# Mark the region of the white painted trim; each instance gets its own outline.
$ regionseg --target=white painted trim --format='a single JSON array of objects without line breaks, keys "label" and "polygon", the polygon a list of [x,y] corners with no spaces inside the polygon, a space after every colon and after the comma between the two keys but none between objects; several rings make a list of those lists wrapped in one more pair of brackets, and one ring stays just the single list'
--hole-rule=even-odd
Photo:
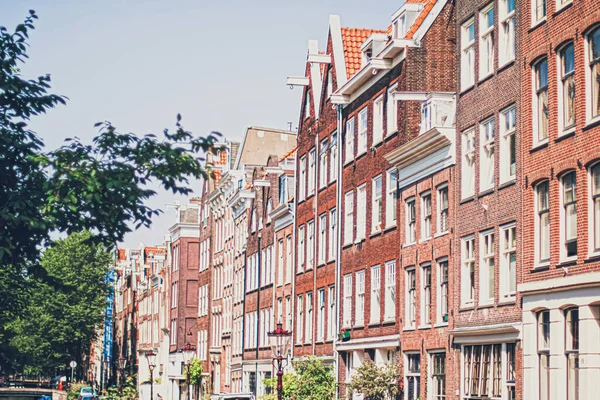
[{"label": "white painted trim", "polygon": [[347,74],[341,29],[340,17],[337,15],[330,15],[329,20],[329,31],[332,42],[333,54],[333,59],[336,71],[336,75],[338,87],[342,87],[347,81]]},{"label": "white painted trim", "polygon": [[[320,64],[316,63],[311,63],[310,68],[310,76],[311,80],[312,92],[315,114],[315,118],[318,119],[320,112],[320,104],[322,85],[321,69]],[[318,40],[308,40],[308,58],[319,54],[318,47]]]},{"label": "white painted trim", "polygon": [[331,62],[331,55],[327,54],[318,54],[320,53],[315,54],[309,53],[307,61],[311,63],[324,64],[330,64]]},{"label": "white painted trim", "polygon": [[411,11],[418,12],[422,10],[426,1],[427,0],[423,0],[423,2],[421,3],[406,3],[395,12],[392,16],[392,20],[394,20],[398,18],[401,14],[407,11]]},{"label": "white painted trim", "polygon": [[424,37],[432,25],[435,20],[438,16],[447,2],[449,0],[437,0],[436,3],[420,26],[417,30],[413,36],[413,40],[414,40],[416,44],[419,44],[420,40]]},{"label": "white painted trim", "polygon": [[286,85],[291,86],[309,86],[309,79],[308,77],[290,76],[288,77],[287,78]]},{"label": "white painted trim", "polygon": [[352,339],[346,342],[340,343],[338,342],[336,346],[337,351],[343,351],[356,350],[369,348],[396,347],[400,345],[400,334],[383,336],[376,337],[372,337],[356,339]]},{"label": "white painted trim", "polygon": [[600,286],[600,272],[589,273],[567,276],[539,281],[519,284],[517,290],[523,294],[541,291],[555,291],[566,290],[572,286],[576,286],[580,288],[584,286]]}]

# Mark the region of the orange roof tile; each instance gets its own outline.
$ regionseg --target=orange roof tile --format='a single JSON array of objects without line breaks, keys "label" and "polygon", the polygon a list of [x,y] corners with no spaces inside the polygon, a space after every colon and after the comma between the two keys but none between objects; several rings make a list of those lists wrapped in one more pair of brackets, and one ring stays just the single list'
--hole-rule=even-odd
[{"label": "orange roof tile", "polygon": [[[406,33],[405,37],[408,39],[412,39],[414,35],[436,3],[437,0],[426,0],[427,2],[408,31]],[[423,3],[425,0],[406,0],[407,3]]]},{"label": "orange roof tile", "polygon": [[345,58],[347,75],[349,79],[361,69],[361,61],[362,57],[361,50],[361,46],[365,41],[369,37],[374,33],[386,33],[386,30],[379,30],[359,28],[342,27],[342,38],[344,49]]},{"label": "orange roof tile", "polygon": [[118,259],[121,260],[125,260],[126,258],[126,250],[124,249],[118,249]]},{"label": "orange roof tile", "polygon": [[279,158],[278,162],[280,162],[288,158],[297,150],[297,146],[294,146],[293,148],[289,150],[289,151]]}]

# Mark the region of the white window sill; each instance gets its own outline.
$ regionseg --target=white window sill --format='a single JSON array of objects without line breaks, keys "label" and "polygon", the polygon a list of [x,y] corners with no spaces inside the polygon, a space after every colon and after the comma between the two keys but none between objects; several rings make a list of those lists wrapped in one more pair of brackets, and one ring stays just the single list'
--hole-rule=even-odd
[{"label": "white window sill", "polygon": [[415,331],[415,327],[413,326],[408,326],[404,328],[403,327],[403,331],[407,332],[410,331]]},{"label": "white window sill", "polygon": [[406,248],[416,245],[416,242],[412,242],[410,243],[405,243],[403,246],[403,248]]},{"label": "white window sill", "polygon": [[367,152],[367,149],[363,149],[365,150],[362,150],[356,154],[356,158],[360,157],[361,156]]},{"label": "white window sill", "polygon": [[355,322],[354,326],[352,327],[356,329],[357,328],[364,328],[364,321],[360,321],[362,322]]},{"label": "white window sill", "polygon": [[514,55],[512,58],[505,60],[499,60],[499,61],[498,69],[500,70],[501,69],[512,62],[516,61]]},{"label": "white window sill", "polygon": [[351,329],[351,325],[348,323],[343,325],[342,325],[341,329],[344,330],[349,330]]},{"label": "white window sill", "polygon": [[446,235],[450,232],[449,231],[445,231],[445,232],[436,233],[434,236],[434,238],[438,238]]},{"label": "white window sill", "polygon": [[330,180],[329,184],[332,184],[336,182],[337,180],[337,178]]},{"label": "white window sill", "polygon": [[549,267],[550,265],[550,261],[546,261],[544,262],[535,264],[533,268],[531,269],[534,270],[543,269]]},{"label": "white window sill", "polygon": [[419,243],[423,243],[427,241],[432,239],[432,238],[430,235],[429,237],[423,238],[422,238],[417,242]]},{"label": "white window sill", "polygon": [[395,323],[395,316],[386,316],[383,321],[382,323],[384,324],[389,323]]},{"label": "white window sill", "polygon": [[533,145],[531,150],[535,150],[547,144],[548,144],[548,138],[545,139],[537,142]]},{"label": "white window sill", "polygon": [[359,244],[363,241],[365,241],[365,237],[361,237],[363,238],[357,238],[354,242],[355,246],[357,244]]},{"label": "white window sill", "polygon": [[379,320],[372,320],[374,321],[370,321],[369,324],[370,325],[378,325],[382,322]]},{"label": "white window sill", "polygon": [[390,228],[395,228],[397,225],[396,221],[392,221],[392,222],[386,224],[385,228],[383,229],[385,230],[392,229]]},{"label": "white window sill", "polygon": [[513,304],[516,302],[516,298],[514,294],[513,295],[501,297],[501,298],[498,303],[498,305],[506,305]]},{"label": "white window sill", "polygon": [[576,128],[576,125],[571,125],[571,126],[565,129],[561,132],[558,135],[557,139],[559,139],[572,133],[575,132]]},{"label": "white window sill", "polygon": [[586,121],[586,127],[587,127],[598,122],[600,122],[600,115],[597,115]]},{"label": "white window sill", "polygon": [[448,325],[448,322],[443,322],[439,323],[437,323],[433,326],[436,328],[440,328],[449,326]]},{"label": "white window sill", "polygon": [[547,21],[547,16],[544,16],[544,17],[537,21],[533,21],[530,29],[533,29],[543,24]]},{"label": "white window sill", "polygon": [[[493,71],[491,71],[486,74],[479,77],[478,82],[481,82],[488,79],[489,77],[493,75]],[[479,71],[480,75],[482,74],[481,70],[480,72]]]},{"label": "white window sill", "polygon": [[568,1],[563,4],[557,5],[557,7],[554,14],[558,13],[559,12],[563,9],[569,6],[574,2],[572,1]]},{"label": "white window sill", "polygon": [[474,87],[474,83],[471,83],[467,86],[463,87],[462,86],[460,90],[461,92],[462,93],[467,91]]},{"label": "white window sill", "polygon": [[559,260],[559,264],[573,262],[573,261],[577,261],[577,256],[573,256],[571,257],[566,257],[562,258]]},{"label": "white window sill", "polygon": [[378,138],[376,142],[375,140],[372,144],[372,147],[374,147],[378,145],[383,142],[383,137],[379,138]]},{"label": "white window sill", "polygon": [[470,303],[464,303],[460,305],[460,310],[464,310],[473,309],[474,307],[474,303],[472,302],[468,302]]},{"label": "white window sill", "polygon": [[344,163],[344,167],[349,165],[350,164],[355,160],[353,159],[348,159],[350,160],[345,160]]},{"label": "white window sill", "polygon": [[370,234],[373,235],[375,235],[380,233],[383,231],[380,229],[374,229],[376,230],[372,230]]},{"label": "white window sill", "polygon": [[492,298],[493,299],[480,300],[478,304],[481,307],[490,307],[494,305],[494,299]]},{"label": "white window sill", "polygon": [[428,325],[422,325],[418,327],[419,330],[430,329],[431,329],[432,325],[430,324],[426,324]]},{"label": "white window sill", "polygon": [[388,129],[388,133],[387,131],[386,136],[390,136],[398,132],[398,128],[396,127],[391,128],[393,129]]}]

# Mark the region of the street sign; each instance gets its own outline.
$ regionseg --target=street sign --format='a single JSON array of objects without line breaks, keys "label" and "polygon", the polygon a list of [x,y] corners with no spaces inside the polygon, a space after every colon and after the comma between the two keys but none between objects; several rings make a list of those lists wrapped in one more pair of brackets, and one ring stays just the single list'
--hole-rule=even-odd
[{"label": "street sign", "polygon": [[70,362],[70,366],[71,368],[75,368],[77,366],[77,362],[73,360],[73,361]]}]

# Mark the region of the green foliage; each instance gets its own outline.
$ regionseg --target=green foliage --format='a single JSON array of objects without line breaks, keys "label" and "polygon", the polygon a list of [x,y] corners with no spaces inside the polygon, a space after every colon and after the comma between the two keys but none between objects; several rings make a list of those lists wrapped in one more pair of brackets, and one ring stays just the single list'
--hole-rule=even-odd
[{"label": "green foliage", "polygon": [[138,392],[135,381],[133,377],[128,376],[122,386],[122,390],[114,386],[109,387],[106,392],[106,400],[132,400],[137,398]]},{"label": "green foliage", "polygon": [[[193,358],[190,362],[189,371],[189,380],[191,385],[199,385],[202,381],[202,376],[203,368],[202,361],[197,358]],[[187,379],[188,370],[185,375]]]},{"label": "green foliage", "polygon": [[[0,366],[9,371],[18,368],[15,358],[19,354],[8,344],[15,340],[20,341],[21,348],[41,347],[17,338],[5,328],[27,308],[29,313],[45,315],[28,304],[29,284],[37,285],[49,278],[39,264],[42,250],[52,244],[51,233],[72,233],[87,230],[95,233],[91,240],[109,248],[122,240],[133,227],[150,226],[152,218],[161,212],[146,205],[156,193],[152,188],[161,187],[179,194],[191,194],[190,183],[210,173],[202,167],[204,161],[203,154],[211,150],[219,134],[214,132],[205,137],[196,137],[184,129],[178,114],[174,132],[165,130],[160,138],[153,135],[138,136],[132,133],[120,133],[110,122],[98,123],[99,132],[90,145],[83,143],[78,139],[69,140],[57,150],[48,150],[39,136],[27,126],[30,119],[66,103],[66,97],[49,93],[51,80],[49,74],[28,80],[21,75],[20,69],[27,59],[28,37],[38,16],[31,10],[29,16],[11,32],[0,25],[0,289],[0,299],[12,299],[0,302]],[[36,358],[52,350],[48,348],[26,356]]]},{"label": "green foliage", "polygon": [[401,393],[401,377],[399,365],[394,363],[387,364],[383,366],[377,366],[373,361],[369,360],[361,365],[356,371],[348,387],[347,397],[351,398],[353,392],[362,393],[364,400],[380,400],[393,399]]},{"label": "green foliage", "polygon": [[[314,357],[293,361],[294,372],[283,374],[283,398],[287,400],[329,400],[335,397],[336,384],[333,372],[333,366],[325,365],[321,359]],[[262,397],[266,400],[277,400],[277,378],[264,379],[264,383],[271,388],[271,394]]]},{"label": "green foliage", "polygon": [[53,368],[66,366],[70,360],[77,360],[81,366],[80,355],[88,349],[95,332],[95,328],[103,321],[106,304],[106,295],[109,289],[106,278],[111,257],[110,253],[101,245],[90,240],[93,236],[88,232],[71,235],[65,239],[58,241],[44,253],[41,263],[48,279],[32,278],[27,293],[29,301],[21,314],[8,323],[7,329],[13,333],[10,344],[19,352],[19,361],[25,365],[33,365],[46,372],[51,372]]},{"label": "green foliage", "polygon": [[82,383],[76,383],[72,384],[68,392],[67,393],[67,400],[77,400],[79,396],[81,389],[85,386],[89,386],[89,385]]}]

